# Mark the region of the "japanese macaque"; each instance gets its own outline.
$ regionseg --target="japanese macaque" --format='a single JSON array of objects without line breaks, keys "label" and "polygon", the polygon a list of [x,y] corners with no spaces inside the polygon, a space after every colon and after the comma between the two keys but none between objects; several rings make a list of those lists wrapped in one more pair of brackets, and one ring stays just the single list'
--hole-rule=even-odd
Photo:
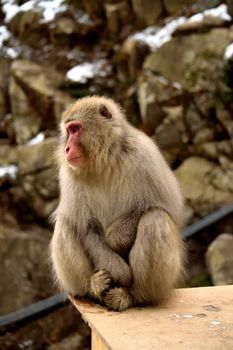
[{"label": "japanese macaque", "polygon": [[180,233],[183,217],[183,201],[177,181],[154,142],[146,135],[128,123],[119,105],[109,98],[93,96],[82,98],[64,112],[60,125],[61,137],[58,149],[60,190],[60,202],[54,215],[55,229],[51,244],[51,257],[57,283],[66,294],[79,298],[91,298],[114,310],[123,310],[135,305],[157,304],[167,299],[183,274],[184,256],[184,249]]}]

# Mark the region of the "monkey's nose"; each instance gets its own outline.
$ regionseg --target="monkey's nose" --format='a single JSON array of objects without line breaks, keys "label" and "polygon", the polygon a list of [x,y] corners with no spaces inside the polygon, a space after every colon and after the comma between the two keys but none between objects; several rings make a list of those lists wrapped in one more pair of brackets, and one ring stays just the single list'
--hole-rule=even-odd
[{"label": "monkey's nose", "polygon": [[68,145],[65,150],[66,154],[69,152],[70,148]]}]

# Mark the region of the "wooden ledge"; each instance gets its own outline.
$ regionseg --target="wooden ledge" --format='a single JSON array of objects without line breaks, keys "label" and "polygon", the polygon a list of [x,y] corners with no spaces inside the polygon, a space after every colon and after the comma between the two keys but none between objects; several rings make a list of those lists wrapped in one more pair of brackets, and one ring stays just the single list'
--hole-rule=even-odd
[{"label": "wooden ledge", "polygon": [[121,312],[117,312],[107,311],[105,308],[81,301],[71,300],[92,330],[92,350],[163,350],[171,349],[175,350],[179,349],[192,350],[233,350],[233,285],[231,286],[225,286],[181,289],[175,290],[173,297],[166,305],[159,307],[134,308]]}]

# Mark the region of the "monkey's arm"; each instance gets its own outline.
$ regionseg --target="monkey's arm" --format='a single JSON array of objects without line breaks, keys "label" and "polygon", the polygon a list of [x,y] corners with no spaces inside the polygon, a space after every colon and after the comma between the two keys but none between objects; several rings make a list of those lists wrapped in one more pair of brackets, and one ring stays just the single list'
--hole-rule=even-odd
[{"label": "monkey's arm", "polygon": [[105,233],[105,240],[109,247],[116,252],[122,256],[127,257],[132,247],[136,237],[137,232],[137,228],[140,217],[143,214],[137,210],[134,210],[120,217],[111,224],[108,227]]},{"label": "monkey's arm", "polygon": [[122,286],[129,287],[132,283],[132,273],[130,268],[128,264],[124,261],[122,257],[112,250],[106,243],[104,239],[103,229],[100,223],[96,219],[91,219],[88,224],[88,226],[86,234],[81,236],[82,243],[90,258],[94,266],[94,270],[104,270],[109,272],[114,282]]}]

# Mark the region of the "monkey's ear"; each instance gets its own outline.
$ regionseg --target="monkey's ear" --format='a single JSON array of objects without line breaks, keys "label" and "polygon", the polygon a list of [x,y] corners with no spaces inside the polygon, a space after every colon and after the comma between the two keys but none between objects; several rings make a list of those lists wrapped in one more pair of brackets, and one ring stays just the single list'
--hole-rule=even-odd
[{"label": "monkey's ear", "polygon": [[112,114],[111,113],[104,104],[102,104],[99,109],[99,113],[106,118],[110,119],[112,118]]}]

